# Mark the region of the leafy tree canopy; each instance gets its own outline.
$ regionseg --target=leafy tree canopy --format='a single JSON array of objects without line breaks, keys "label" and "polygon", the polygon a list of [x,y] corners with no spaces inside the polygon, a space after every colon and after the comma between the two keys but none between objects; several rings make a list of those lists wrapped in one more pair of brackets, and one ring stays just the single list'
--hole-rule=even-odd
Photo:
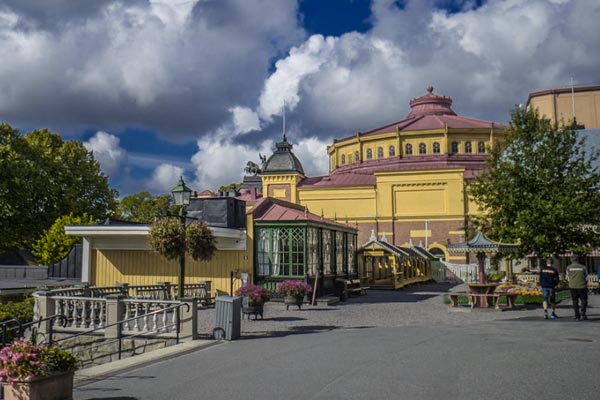
[{"label": "leafy tree canopy", "polygon": [[486,170],[467,188],[467,192],[482,209],[483,216],[474,220],[474,224],[496,240],[507,242],[517,242],[521,244],[520,256],[533,253],[541,257],[564,254],[569,251],[585,253],[600,243],[600,237],[593,228],[600,226],[600,176],[596,162],[599,156],[598,151],[587,147],[584,136],[579,136],[571,126],[560,126],[540,117],[535,110],[516,109],[513,113],[507,138],[500,147],[492,149]]},{"label": "leafy tree canopy", "polygon": [[166,216],[169,212],[173,213],[171,202],[172,197],[169,195],[164,195],[154,196],[148,192],[142,192],[126,196],[118,203],[118,210],[119,218],[127,221],[149,223],[153,221],[156,216]]},{"label": "leafy tree canopy", "polygon": [[87,150],[80,141],[64,141],[59,135],[46,130],[35,130],[24,135],[4,122],[0,127],[0,251],[19,249],[29,249],[40,236],[44,230],[49,229],[57,218],[67,214],[82,215],[86,213],[96,219],[104,218],[112,213],[116,206],[115,198],[118,192],[109,188],[107,177],[100,171],[99,163],[94,159],[92,152]]},{"label": "leafy tree canopy", "polygon": [[92,224],[95,222],[93,218],[85,213],[83,216],[76,216],[70,214],[58,218],[50,228],[44,232],[41,238],[33,244],[33,253],[38,263],[42,265],[49,265],[60,261],[67,256],[73,245],[82,242],[82,238],[77,236],[67,235],[64,230],[65,225],[81,225]]},{"label": "leafy tree canopy", "polygon": [[229,191],[234,190],[237,192],[239,191],[242,185],[242,183],[230,183],[230,184],[219,187],[218,192],[224,193],[228,193]]}]

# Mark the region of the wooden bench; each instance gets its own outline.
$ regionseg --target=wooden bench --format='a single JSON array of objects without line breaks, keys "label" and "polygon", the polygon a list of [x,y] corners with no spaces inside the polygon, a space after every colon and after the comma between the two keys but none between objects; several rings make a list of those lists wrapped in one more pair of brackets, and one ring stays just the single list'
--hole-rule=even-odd
[{"label": "wooden bench", "polygon": [[362,286],[360,279],[353,279],[351,280],[345,279],[340,280],[343,285],[343,290],[348,298],[351,294],[360,295],[367,295],[367,290],[371,288],[368,286]]},{"label": "wooden bench", "polygon": [[478,300],[484,299],[487,300],[491,300],[491,304],[495,306],[493,307],[498,310],[501,309],[500,304],[500,297],[506,297],[507,301],[507,309],[511,309],[514,308],[514,304],[517,296],[516,294],[506,293],[499,293],[479,294],[463,292],[449,292],[448,294],[451,303],[451,307],[458,307],[458,300],[459,296],[466,296],[468,300],[469,304],[472,310],[478,303]]}]

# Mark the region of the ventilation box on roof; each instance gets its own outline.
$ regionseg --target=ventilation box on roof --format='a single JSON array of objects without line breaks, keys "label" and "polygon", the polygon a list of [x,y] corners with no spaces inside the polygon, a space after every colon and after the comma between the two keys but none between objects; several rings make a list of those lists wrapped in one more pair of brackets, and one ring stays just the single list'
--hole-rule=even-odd
[{"label": "ventilation box on roof", "polygon": [[242,229],[246,227],[245,206],[244,201],[229,197],[217,197],[215,198],[201,198],[191,199],[190,203],[187,209],[187,216],[195,218],[204,221],[208,226],[237,229]]}]

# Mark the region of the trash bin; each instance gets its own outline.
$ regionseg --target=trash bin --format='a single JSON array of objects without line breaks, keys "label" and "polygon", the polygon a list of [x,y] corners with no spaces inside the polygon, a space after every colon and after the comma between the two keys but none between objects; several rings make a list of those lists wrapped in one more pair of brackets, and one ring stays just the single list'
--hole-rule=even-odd
[{"label": "trash bin", "polygon": [[213,337],[216,339],[234,340],[239,338],[241,334],[241,313],[242,297],[223,296],[219,296],[216,298],[215,313],[215,327],[213,330]]}]

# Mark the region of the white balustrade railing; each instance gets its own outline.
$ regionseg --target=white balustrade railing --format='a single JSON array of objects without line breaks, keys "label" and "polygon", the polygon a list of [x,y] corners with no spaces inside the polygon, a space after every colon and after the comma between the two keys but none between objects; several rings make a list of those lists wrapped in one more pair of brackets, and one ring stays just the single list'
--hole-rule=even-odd
[{"label": "white balustrade railing", "polygon": [[51,298],[54,303],[54,308],[55,314],[63,315],[66,319],[66,324],[61,324],[59,320],[55,321],[54,328],[58,331],[81,331],[102,328],[106,325],[106,302],[104,298],[81,297],[57,296]]},{"label": "white balustrade railing", "polygon": [[170,334],[171,333],[175,334],[177,330],[177,311],[171,307],[181,304],[177,301],[130,299],[123,300],[124,306],[124,312],[121,320],[131,320],[123,325],[122,330],[124,334],[137,334],[151,332]]},{"label": "white balustrade railing", "polygon": [[444,261],[440,261],[446,269],[446,280],[453,281],[468,283],[473,283],[478,281],[478,264],[463,264],[451,263]]},{"label": "white balustrade railing", "polygon": [[[37,319],[44,320],[39,327],[39,331],[44,334],[53,331],[64,333],[82,334],[91,331],[102,334],[108,338],[117,338],[123,336],[147,336],[158,335],[162,337],[179,337],[180,333],[197,338],[197,308],[198,300],[193,298],[185,301],[179,301],[160,299],[151,299],[129,298],[121,294],[114,294],[106,297],[76,296],[62,294],[57,295],[50,291],[40,291],[34,293],[35,301],[34,311]],[[65,318],[43,319],[54,315],[59,315]]]}]

